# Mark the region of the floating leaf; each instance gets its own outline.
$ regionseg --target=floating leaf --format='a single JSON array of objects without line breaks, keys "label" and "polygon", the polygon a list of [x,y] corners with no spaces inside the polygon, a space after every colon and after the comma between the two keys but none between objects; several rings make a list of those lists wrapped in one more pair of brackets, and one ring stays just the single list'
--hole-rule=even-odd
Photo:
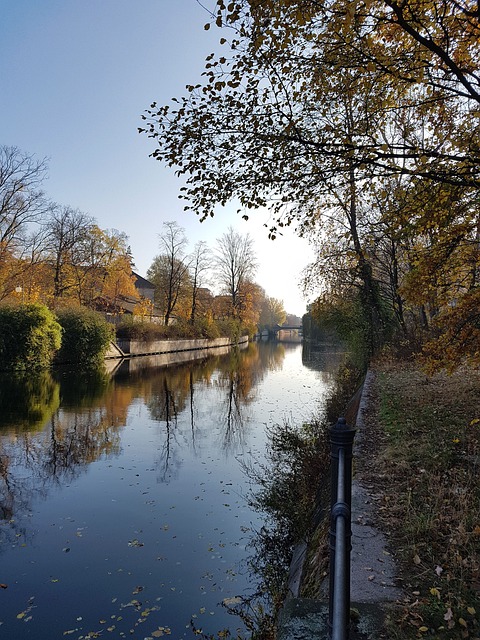
[{"label": "floating leaf", "polygon": [[227,606],[238,604],[239,604],[242,602],[242,598],[237,596],[238,597],[232,597],[223,599],[223,604]]},{"label": "floating leaf", "polygon": [[134,539],[128,542],[128,546],[135,547],[142,547],[145,545],[137,539]]}]

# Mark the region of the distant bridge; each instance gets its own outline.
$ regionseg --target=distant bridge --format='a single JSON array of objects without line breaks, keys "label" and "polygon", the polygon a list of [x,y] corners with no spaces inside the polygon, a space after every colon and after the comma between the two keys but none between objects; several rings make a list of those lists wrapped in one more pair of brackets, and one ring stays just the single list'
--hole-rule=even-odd
[{"label": "distant bridge", "polygon": [[296,335],[300,337],[303,336],[303,329],[302,325],[278,325],[278,324],[268,329],[270,330],[268,331],[276,336],[277,336],[280,331],[290,332],[290,335]]},{"label": "distant bridge", "polygon": [[302,330],[302,325],[279,325],[277,324],[271,329],[275,331],[284,330]]}]

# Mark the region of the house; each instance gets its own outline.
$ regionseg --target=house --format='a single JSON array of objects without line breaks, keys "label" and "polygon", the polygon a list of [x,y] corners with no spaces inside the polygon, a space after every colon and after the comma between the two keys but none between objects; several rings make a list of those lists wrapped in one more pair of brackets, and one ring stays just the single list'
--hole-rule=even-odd
[{"label": "house", "polygon": [[149,300],[153,303],[154,299],[155,285],[135,272],[131,272],[136,279],[134,283],[140,297]]}]

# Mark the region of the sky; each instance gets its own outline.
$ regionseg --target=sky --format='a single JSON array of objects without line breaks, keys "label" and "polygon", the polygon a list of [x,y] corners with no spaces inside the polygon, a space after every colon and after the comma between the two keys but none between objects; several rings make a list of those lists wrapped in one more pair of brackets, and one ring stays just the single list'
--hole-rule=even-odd
[{"label": "sky", "polygon": [[136,130],[143,125],[141,116],[153,101],[161,105],[184,93],[185,85],[200,82],[206,56],[217,48],[221,33],[216,27],[206,31],[203,27],[210,17],[196,0],[0,0],[0,145],[14,146],[40,159],[48,158],[49,172],[43,189],[51,200],[80,210],[93,217],[101,229],[118,229],[128,236],[137,272],[144,277],[155,256],[159,254],[159,237],[164,222],[175,221],[186,230],[190,252],[200,239],[213,249],[218,239],[231,227],[252,238],[259,265],[255,279],[268,296],[282,300],[286,311],[302,317],[309,301],[302,294],[300,283],[302,269],[313,260],[313,251],[306,240],[296,237],[292,228],[274,241],[268,240],[268,211],[251,212],[249,221],[242,220],[233,204],[219,210],[215,217],[201,223],[195,213],[182,211],[184,204],[178,198],[180,183],[172,169],[149,157],[155,147],[153,141]]}]

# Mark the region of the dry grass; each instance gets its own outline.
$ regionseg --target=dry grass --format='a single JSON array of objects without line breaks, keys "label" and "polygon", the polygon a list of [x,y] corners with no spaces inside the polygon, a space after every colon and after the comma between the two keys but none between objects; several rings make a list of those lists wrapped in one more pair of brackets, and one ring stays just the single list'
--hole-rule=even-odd
[{"label": "dry grass", "polygon": [[357,469],[382,497],[379,516],[382,525],[389,533],[400,569],[405,595],[393,617],[391,636],[404,639],[420,637],[442,639],[480,638],[480,370],[463,369],[450,376],[441,373],[428,377],[413,365],[402,363],[383,363],[377,365],[370,412],[367,421],[369,442]]}]

